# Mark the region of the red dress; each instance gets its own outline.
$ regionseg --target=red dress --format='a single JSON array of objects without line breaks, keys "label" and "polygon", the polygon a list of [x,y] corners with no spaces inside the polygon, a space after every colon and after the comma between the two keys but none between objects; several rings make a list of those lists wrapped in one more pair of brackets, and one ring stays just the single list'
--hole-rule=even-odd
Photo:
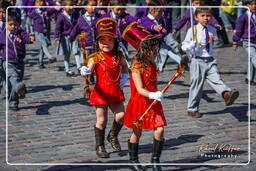
[{"label": "red dress", "polygon": [[[128,128],[145,129],[155,129],[155,128],[167,125],[166,120],[163,113],[163,109],[161,103],[162,102],[157,101],[157,102],[145,116],[141,123],[141,127],[139,128],[135,127],[133,124],[134,121],[138,121],[139,119],[150,105],[153,101],[153,100],[143,96],[138,93],[131,75],[130,76],[130,77],[131,96],[127,106],[125,115],[124,120],[124,126],[125,124]],[[144,69],[142,66],[137,60],[132,66],[132,71],[136,70],[141,73],[142,82],[144,86],[148,91],[153,92],[157,91],[157,73],[156,66],[151,65],[147,65]]]},{"label": "red dress", "polygon": [[90,100],[90,104],[93,105],[106,105],[110,104],[117,103],[124,101],[125,99],[123,92],[120,87],[120,79],[122,67],[122,63],[123,57],[121,54],[117,56],[109,56],[108,54],[104,53],[96,53],[89,56],[94,59],[93,60],[95,65],[96,76],[97,80],[91,95]]}]

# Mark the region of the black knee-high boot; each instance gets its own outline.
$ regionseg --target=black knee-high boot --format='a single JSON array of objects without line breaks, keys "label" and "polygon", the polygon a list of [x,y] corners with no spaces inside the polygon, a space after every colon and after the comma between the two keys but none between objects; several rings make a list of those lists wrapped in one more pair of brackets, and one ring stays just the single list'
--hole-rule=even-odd
[{"label": "black knee-high boot", "polygon": [[157,140],[154,138],[153,144],[153,148],[151,162],[151,163],[155,164],[152,166],[152,170],[155,171],[162,171],[161,166],[159,165],[155,165],[156,163],[160,163],[160,159],[159,161],[161,154],[164,142],[164,138],[162,141]]},{"label": "black knee-high boot", "polygon": [[140,165],[138,155],[138,149],[139,143],[130,143],[130,140],[128,140],[128,148],[130,159],[130,163],[135,164],[137,165],[129,165],[130,169],[136,171],[145,171],[145,169]]}]

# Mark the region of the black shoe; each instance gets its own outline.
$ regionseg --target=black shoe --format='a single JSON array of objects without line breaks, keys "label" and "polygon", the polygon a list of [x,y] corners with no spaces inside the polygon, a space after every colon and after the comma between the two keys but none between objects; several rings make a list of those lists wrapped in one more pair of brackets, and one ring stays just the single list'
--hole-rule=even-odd
[{"label": "black shoe", "polygon": [[50,58],[49,61],[49,63],[53,63],[57,61],[57,59],[55,58]]},{"label": "black shoe", "polygon": [[[250,81],[250,85],[255,86],[256,84],[254,81]],[[248,85],[248,81],[249,82],[247,78],[245,80],[246,85],[247,83]]]},{"label": "black shoe", "polygon": [[81,75],[81,68],[77,68],[77,73],[76,74],[77,76]]},{"label": "black shoe", "polygon": [[38,68],[40,69],[44,69],[45,68],[44,64],[39,64]]},{"label": "black shoe", "polygon": [[9,104],[9,108],[8,106],[9,110],[15,111],[18,111],[19,110],[18,105],[19,104],[12,103],[14,104]]},{"label": "black shoe", "polygon": [[67,71],[69,72],[66,72],[66,76],[69,77],[71,77],[75,75],[75,73],[71,71]]}]

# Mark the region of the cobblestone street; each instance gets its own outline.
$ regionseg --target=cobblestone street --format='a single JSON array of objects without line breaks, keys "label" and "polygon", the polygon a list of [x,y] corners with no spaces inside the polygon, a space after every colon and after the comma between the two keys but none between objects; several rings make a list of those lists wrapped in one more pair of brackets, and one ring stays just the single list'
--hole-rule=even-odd
[{"label": "cobblestone street", "polygon": [[[63,65],[63,57],[58,55],[56,63],[46,65],[46,69],[39,69],[37,65],[38,44],[27,46],[27,57],[24,81],[27,87],[26,98],[20,100],[20,110],[16,112],[8,111],[6,116],[6,106],[5,95],[2,91],[0,98],[0,160],[0,170],[20,170],[24,171],[41,170],[87,171],[118,170],[124,171],[129,170],[126,164],[128,161],[127,140],[130,136],[131,130],[124,127],[121,131],[119,138],[122,148],[122,152],[113,152],[110,144],[106,143],[106,148],[110,155],[110,159],[98,159],[95,153],[94,125],[96,121],[95,108],[89,105],[88,101],[83,98],[84,79],[80,76],[72,77],[66,77]],[[256,86],[251,86],[250,93],[247,86],[244,82],[248,59],[247,54],[241,46],[236,52],[229,47],[216,48],[216,56],[220,73],[225,83],[232,88],[239,90],[240,95],[234,105],[226,108],[222,98],[206,83],[204,87],[203,97],[200,103],[200,112],[204,114],[202,118],[196,119],[189,117],[186,110],[188,97],[189,83],[189,72],[185,73],[184,77],[178,78],[168,90],[162,103],[168,124],[165,128],[165,142],[160,162],[164,163],[163,170],[235,170],[256,170],[256,164],[256,130]],[[144,131],[140,141],[139,154],[140,162],[146,165],[150,163],[152,144],[152,131]],[[176,71],[177,66],[170,59],[164,72],[159,75],[158,89],[163,88]],[[218,145],[238,147],[238,149],[229,151],[225,150],[221,151],[200,150],[207,143],[209,148]],[[130,92],[129,81],[124,88],[126,98],[125,106],[129,100]],[[6,164],[6,123],[8,130],[8,154],[7,159],[9,164]],[[113,120],[113,114],[109,111],[109,121],[106,131],[107,135]],[[248,130],[250,122],[250,147],[251,145],[250,164],[247,164],[249,159],[248,145],[249,141]],[[251,98],[250,103],[250,119],[249,117],[248,106],[249,92]],[[75,59],[72,57],[73,70],[75,71]],[[55,45],[49,49],[55,55]],[[69,165],[56,166],[53,164],[65,164]],[[134,50],[130,49],[131,54],[134,54]]]}]

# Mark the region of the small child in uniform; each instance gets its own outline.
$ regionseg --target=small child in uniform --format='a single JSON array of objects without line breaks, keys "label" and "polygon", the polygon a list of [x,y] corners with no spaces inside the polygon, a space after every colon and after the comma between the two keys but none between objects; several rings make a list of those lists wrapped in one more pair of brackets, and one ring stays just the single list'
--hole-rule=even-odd
[{"label": "small child in uniform", "polygon": [[[21,20],[19,14],[18,16],[16,12],[8,12],[7,30],[7,34],[6,36],[6,32],[1,32],[0,35],[0,47],[3,51],[3,66],[5,73],[8,73],[7,77],[8,77],[8,93],[9,109],[14,110],[18,110],[19,98],[24,98],[25,96],[25,89],[26,91],[25,84],[21,81],[23,81],[24,71],[24,60],[26,53],[26,51],[25,44],[29,44],[34,42],[35,40],[34,36],[32,36],[25,32],[20,26]],[[8,40],[8,48],[7,50],[6,37]],[[8,72],[7,71],[6,64],[7,62],[8,68]],[[7,55],[8,52],[8,57]]]},{"label": "small child in uniform", "polygon": [[[187,33],[185,39],[182,43],[182,49],[188,53],[192,57],[190,67],[190,86],[188,104],[187,108],[189,116],[196,118],[202,117],[202,115],[199,111],[199,104],[202,96],[205,79],[215,91],[224,99],[226,106],[232,105],[239,95],[239,93],[236,89],[232,90],[221,80],[217,66],[217,62],[214,57],[213,48],[213,43],[216,38],[216,30],[213,26],[209,25],[212,16],[210,8],[197,8],[195,12],[195,18],[199,23],[190,28]],[[194,35],[192,30],[194,28]],[[194,36],[194,41],[192,40]]]},{"label": "small child in uniform", "polygon": [[[254,81],[256,72],[256,0],[243,0],[243,5],[248,8],[251,9],[247,11],[236,20],[235,32],[233,36],[233,49],[236,50],[238,49],[238,42],[241,38],[243,41],[243,46],[249,54],[249,50],[250,52],[250,72],[247,72],[247,75],[245,79],[245,83],[248,84],[255,86],[256,82]],[[249,22],[248,17],[250,20],[250,29],[247,28],[249,27]],[[249,36],[250,34],[250,44],[249,41]],[[249,34],[248,30],[251,32]]]},{"label": "small child in uniform", "polygon": [[106,158],[110,157],[105,148],[104,140],[105,138],[105,130],[107,122],[108,107],[114,114],[114,119],[112,127],[107,137],[107,139],[110,143],[114,151],[120,151],[121,147],[117,138],[120,131],[123,125],[124,110],[124,106],[123,102],[125,99],[124,94],[122,90],[128,78],[128,68],[123,54],[118,50],[117,31],[117,22],[113,19],[109,17],[104,17],[96,22],[96,34],[95,53],[93,53],[89,56],[88,65],[81,68],[81,76],[90,75],[94,69],[97,77],[96,82],[90,97],[90,104],[96,106],[96,113],[97,119],[96,124],[94,128],[95,132],[96,146],[96,154],[99,156],[97,157]]}]

